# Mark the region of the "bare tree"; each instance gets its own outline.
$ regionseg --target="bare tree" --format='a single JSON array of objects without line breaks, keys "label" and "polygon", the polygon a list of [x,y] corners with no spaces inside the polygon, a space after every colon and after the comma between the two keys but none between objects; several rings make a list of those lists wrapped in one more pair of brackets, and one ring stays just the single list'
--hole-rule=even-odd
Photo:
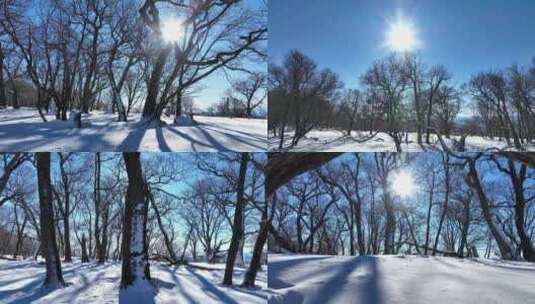
[{"label": "bare tree", "polygon": [[248,153],[241,153],[240,160],[239,177],[238,177],[236,193],[236,200],[232,230],[232,236],[228,250],[225,270],[225,274],[223,280],[223,285],[232,285],[232,276],[233,278],[235,260],[239,250],[240,243],[243,242],[244,236],[244,227],[243,222],[245,203],[245,199],[244,195],[245,189],[245,183],[249,158]]},{"label": "bare tree", "polygon": [[[147,94],[143,110],[143,118],[151,120],[159,120],[164,109],[170,101],[178,98],[188,88],[217,71],[228,68],[234,69],[233,63],[249,54],[258,55],[263,53],[256,45],[266,39],[267,28],[264,22],[259,22],[259,16],[251,15],[239,7],[239,1],[204,0],[200,2],[194,1],[185,1],[178,3],[167,1],[171,8],[179,10],[185,16],[183,22],[184,32],[179,43],[168,44],[163,41],[158,7],[155,0],[146,0],[140,10],[142,20],[153,33],[155,59],[147,85]],[[174,61],[170,73],[165,75],[165,67],[172,54]],[[175,87],[178,79],[179,86]],[[159,85],[163,82],[163,88]],[[181,104],[179,99],[177,105]]]},{"label": "bare tree", "polygon": [[254,110],[263,103],[266,97],[264,91],[265,87],[266,77],[264,73],[258,72],[253,72],[245,79],[234,81],[232,85],[234,92],[240,96],[239,98],[243,105],[245,112],[245,117],[250,118]]},{"label": "bare tree", "polygon": [[36,162],[38,182],[40,209],[41,247],[46,263],[46,276],[44,286],[53,289],[62,287],[66,285],[63,278],[61,264],[56,239],[54,220],[54,215],[52,201],[52,188],[50,174],[50,153],[46,152],[36,153]]},{"label": "bare tree", "polygon": [[122,255],[122,265],[121,288],[125,289],[140,282],[149,282],[151,279],[148,257],[147,234],[147,215],[148,209],[145,195],[146,187],[143,176],[139,153],[123,153],[124,160],[128,177],[128,186],[125,201],[125,208],[123,228]]},{"label": "bare tree", "polygon": [[376,61],[370,69],[365,74],[362,78],[363,83],[376,93],[376,97],[381,104],[386,121],[385,131],[393,140],[396,146],[397,152],[401,152],[402,131],[403,123],[403,114],[404,110],[402,106],[403,95],[407,86],[407,81],[405,76],[402,72],[402,62],[396,55],[392,55],[384,60]]}]

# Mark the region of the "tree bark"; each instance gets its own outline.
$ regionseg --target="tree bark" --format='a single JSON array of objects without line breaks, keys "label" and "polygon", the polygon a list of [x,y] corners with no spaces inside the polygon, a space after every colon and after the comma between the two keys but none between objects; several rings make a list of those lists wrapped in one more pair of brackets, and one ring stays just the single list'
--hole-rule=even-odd
[{"label": "tree bark", "polygon": [[46,276],[44,284],[46,288],[56,289],[66,285],[62,275],[61,261],[59,255],[56,240],[54,220],[54,215],[52,201],[52,188],[50,174],[50,152],[45,152],[41,153],[36,153],[36,161],[40,211],[41,248],[45,259],[46,269]]},{"label": "tree bark", "polygon": [[157,113],[157,100],[160,87],[160,80],[162,77],[167,59],[171,51],[171,47],[163,47],[159,52],[157,56],[154,68],[152,71],[147,87],[147,95],[143,109],[142,116],[144,119],[151,120],[159,119],[161,113]]},{"label": "tree bark", "polygon": [[233,231],[230,244],[228,251],[227,256],[223,285],[232,285],[232,280],[235,262],[237,254],[240,248],[240,242],[243,241],[244,235],[243,219],[245,206],[245,199],[244,195],[245,187],[245,181],[247,172],[247,168],[249,160],[249,154],[245,152],[241,153],[241,157],[238,181],[237,184],[236,203],[233,222]]},{"label": "tree bark", "polygon": [[123,228],[122,255],[122,265],[121,288],[126,288],[140,281],[150,281],[150,271],[148,257],[148,246],[146,237],[147,233],[147,203],[145,199],[145,188],[139,152],[132,153],[123,153],[124,160],[128,177],[128,184],[125,202],[125,208]]}]

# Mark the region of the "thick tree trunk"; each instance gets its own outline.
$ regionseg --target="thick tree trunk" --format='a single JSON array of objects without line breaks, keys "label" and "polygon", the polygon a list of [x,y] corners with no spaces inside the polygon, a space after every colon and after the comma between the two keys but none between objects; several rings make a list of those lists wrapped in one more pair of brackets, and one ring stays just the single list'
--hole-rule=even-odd
[{"label": "thick tree trunk", "polygon": [[133,153],[123,153],[124,160],[128,177],[128,184],[125,202],[125,208],[123,228],[122,255],[122,267],[121,288],[126,288],[141,281],[150,281],[150,271],[148,257],[148,246],[146,237],[147,231],[147,203],[145,199],[145,188],[139,152]]},{"label": "thick tree trunk", "polygon": [[62,287],[66,285],[62,275],[61,261],[59,255],[56,240],[54,220],[54,215],[52,203],[52,190],[50,174],[50,153],[44,152],[42,153],[36,153],[36,161],[38,185],[40,212],[41,248],[45,259],[46,269],[46,276],[44,286],[53,289]]},{"label": "thick tree trunk", "polygon": [[232,285],[232,280],[235,262],[238,251],[240,248],[240,243],[244,237],[243,219],[245,206],[245,199],[244,195],[245,187],[245,181],[247,172],[247,168],[249,160],[249,154],[245,152],[246,153],[241,153],[241,157],[236,196],[237,199],[234,213],[233,226],[233,231],[230,244],[228,251],[227,256],[223,285]]},{"label": "thick tree trunk", "polygon": [[143,119],[152,120],[159,119],[161,113],[157,113],[157,103],[158,95],[160,87],[160,81],[162,77],[167,59],[171,51],[171,47],[165,47],[160,49],[157,56],[155,64],[148,82],[147,90],[147,94],[142,114]]}]

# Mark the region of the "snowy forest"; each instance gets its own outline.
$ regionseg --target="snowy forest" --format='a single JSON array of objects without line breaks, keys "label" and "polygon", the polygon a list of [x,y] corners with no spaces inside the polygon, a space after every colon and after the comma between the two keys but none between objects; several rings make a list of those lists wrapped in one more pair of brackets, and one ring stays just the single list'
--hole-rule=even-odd
[{"label": "snowy forest", "polygon": [[6,153],[1,155],[0,186],[0,297],[4,303],[82,303],[86,302],[155,303],[161,302],[198,303],[265,303],[267,299],[266,247],[267,231],[260,221],[267,216],[267,206],[264,197],[264,177],[262,172],[266,156],[262,154],[236,153],[122,153]]},{"label": "snowy forest", "polygon": [[328,151],[422,151],[448,148],[457,151],[520,150],[532,149],[535,130],[535,60],[528,64],[505,67],[483,71],[474,71],[468,82],[459,84],[444,65],[427,65],[419,52],[392,52],[389,56],[376,60],[359,78],[358,87],[353,83],[347,83],[347,89],[336,73],[329,69],[321,69],[314,60],[297,50],[291,50],[281,64],[271,63],[269,69],[269,118],[270,150]]},{"label": "snowy forest", "polygon": [[[265,138],[267,107],[266,109],[267,7],[263,0],[245,1],[198,0],[186,1],[123,0],[119,1],[95,0],[72,1],[66,0],[8,0],[0,2],[0,131],[6,131],[6,140],[0,146],[2,151],[55,151],[58,145],[72,147],[66,151],[136,151],[141,148],[148,150],[187,151],[202,149],[210,151],[230,150],[258,151],[268,144]],[[37,135],[45,139],[35,146],[28,139]],[[60,143],[50,148],[50,139]],[[68,142],[66,137],[73,137],[77,140]]]},{"label": "snowy forest", "polygon": [[[535,296],[528,282],[535,280],[535,154],[513,152],[486,153],[427,152],[422,153],[282,153],[280,159],[288,157],[294,166],[274,177],[280,181],[270,198],[269,236],[269,287],[279,294],[273,297],[273,303],[338,303],[360,298],[363,303],[388,303],[395,300],[401,303],[421,303],[436,301],[440,303],[492,301],[514,303],[526,303]],[[436,293],[441,289],[441,298],[437,300]],[[466,293],[467,289],[485,291]]]}]

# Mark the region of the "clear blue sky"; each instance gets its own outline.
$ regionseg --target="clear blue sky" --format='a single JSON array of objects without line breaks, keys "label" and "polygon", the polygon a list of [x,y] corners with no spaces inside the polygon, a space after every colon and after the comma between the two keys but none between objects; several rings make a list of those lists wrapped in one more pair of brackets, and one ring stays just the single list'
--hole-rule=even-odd
[{"label": "clear blue sky", "polygon": [[284,55],[291,49],[299,50],[316,61],[320,67],[327,67],[339,74],[348,87],[358,87],[359,78],[374,60],[387,56],[390,50],[383,46],[389,21],[395,18],[398,13],[409,19],[417,30],[422,46],[419,51],[428,65],[443,63],[453,75],[455,85],[467,81],[472,74],[494,68],[504,68],[514,63],[526,66],[535,55],[535,0],[448,0],[444,1],[432,0],[370,0],[366,1],[352,0],[327,1],[323,0],[269,0],[269,51],[272,62],[280,63]]}]

